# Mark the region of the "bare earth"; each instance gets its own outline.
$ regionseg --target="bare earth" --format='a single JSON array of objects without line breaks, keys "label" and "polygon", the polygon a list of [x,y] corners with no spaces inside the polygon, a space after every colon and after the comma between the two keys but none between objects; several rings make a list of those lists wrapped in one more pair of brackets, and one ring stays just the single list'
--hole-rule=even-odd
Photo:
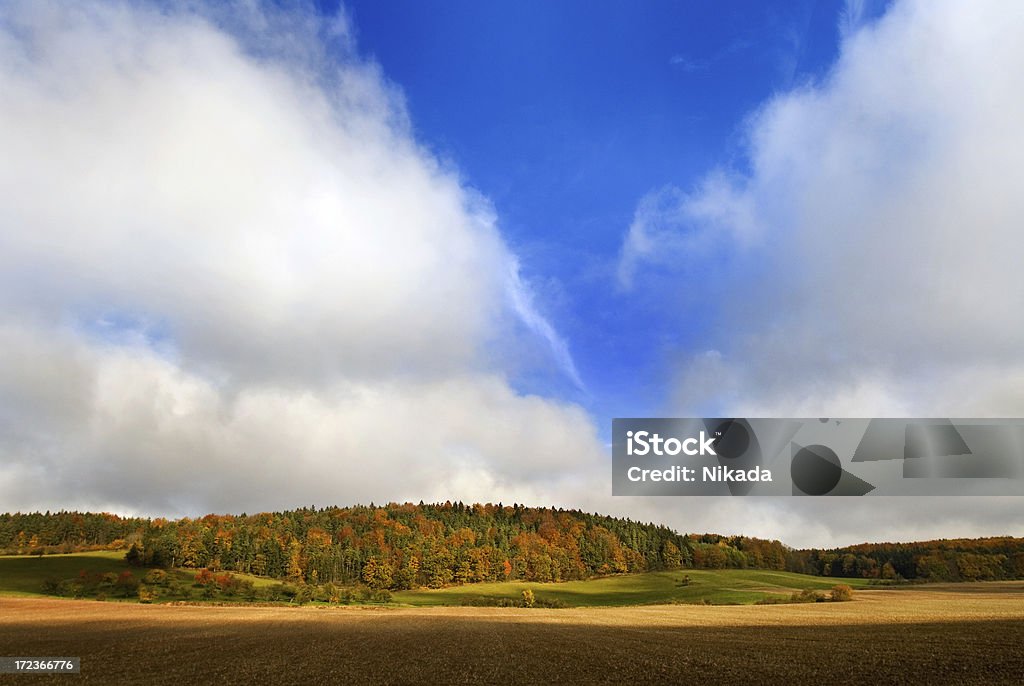
[{"label": "bare earth", "polygon": [[161,606],[83,601],[0,598],[0,656],[81,656],[81,675],[0,676],[0,683],[60,682],[98,684],[266,683],[270,684],[399,683],[771,683],[821,684],[848,683],[1024,683],[1024,594],[1010,589],[967,591],[866,591],[849,603],[761,606],[664,606],[549,610],[502,608],[411,608],[407,609]]}]

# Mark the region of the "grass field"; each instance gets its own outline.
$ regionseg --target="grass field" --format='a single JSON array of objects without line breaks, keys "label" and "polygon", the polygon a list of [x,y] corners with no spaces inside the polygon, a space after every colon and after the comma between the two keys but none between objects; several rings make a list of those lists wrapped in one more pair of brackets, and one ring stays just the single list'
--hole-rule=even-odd
[{"label": "grass field", "polygon": [[484,683],[519,684],[727,683],[860,684],[1020,683],[1024,668],[1024,593],[872,590],[860,592],[853,602],[756,606],[671,605],[609,608],[543,609],[445,607],[428,608],[181,606],[22,598],[0,598],[0,655],[82,657],[82,674],[75,676],[0,677],[14,683],[150,684],[213,683],[336,684]]},{"label": "grass field", "polygon": [[44,596],[41,586],[43,580],[48,577],[63,579],[76,577],[83,570],[89,573],[121,572],[129,569],[139,576],[143,570],[131,568],[125,561],[125,553],[121,551],[99,551],[62,555],[34,556],[0,556],[0,596]]},{"label": "grass field", "polygon": [[[556,584],[519,582],[471,584],[434,590],[424,589],[395,592],[394,602],[420,606],[464,605],[476,598],[520,598],[523,590],[531,589],[539,600],[557,601],[569,607],[638,605],[677,602],[681,603],[748,604],[769,597],[788,598],[792,592],[807,589],[826,591],[836,584],[845,583],[855,588],[865,586],[865,580],[815,577],[784,572],[757,570],[686,570],[678,572],[659,572],[608,577],[584,581],[565,582]],[[685,575],[691,581],[686,585],[679,584]]]},{"label": "grass field", "polygon": [[[846,583],[856,588],[864,585],[864,580],[825,578],[762,570],[688,570],[677,572],[659,572],[608,577],[593,580],[558,583],[537,583],[521,582],[473,584],[434,590],[427,589],[395,592],[394,603],[416,606],[464,605],[479,599],[520,599],[523,590],[531,589],[539,601],[554,601],[568,607],[637,605],[677,602],[681,603],[748,604],[770,597],[787,598],[794,591],[809,589],[826,591],[837,583]],[[147,571],[127,566],[123,553],[110,551],[65,555],[0,557],[0,596],[27,597],[43,597],[42,582],[45,578],[67,579],[77,577],[82,570],[92,573],[131,571],[138,579]],[[276,580],[244,575],[234,575],[252,580],[257,587],[275,584]],[[189,582],[194,574],[192,570],[176,570],[171,574],[183,582]],[[679,583],[685,577],[690,578],[687,585]]]},{"label": "grass field", "polygon": [[[45,578],[68,579],[77,578],[82,571],[93,574],[130,572],[140,580],[148,570],[130,566],[125,560],[125,551],[95,551],[62,555],[30,556],[0,556],[0,597],[46,597],[41,584]],[[251,580],[256,587],[273,585],[279,581],[243,574],[233,574],[238,578]],[[189,583],[195,574],[195,570],[172,570],[169,575],[182,582]]]}]

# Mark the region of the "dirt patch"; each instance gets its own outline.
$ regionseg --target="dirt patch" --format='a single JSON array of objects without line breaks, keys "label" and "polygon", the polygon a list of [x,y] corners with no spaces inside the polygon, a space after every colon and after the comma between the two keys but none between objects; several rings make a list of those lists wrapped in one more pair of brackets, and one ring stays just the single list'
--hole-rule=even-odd
[{"label": "dirt patch", "polygon": [[23,683],[54,681],[103,684],[260,683],[296,684],[519,683],[749,683],[753,681],[797,683],[1018,683],[1024,667],[1024,595],[974,593],[871,591],[848,603],[735,607],[671,606],[537,610],[509,608],[321,608],[165,606],[25,599],[0,599],[0,655],[82,657],[80,676],[5,677]]}]

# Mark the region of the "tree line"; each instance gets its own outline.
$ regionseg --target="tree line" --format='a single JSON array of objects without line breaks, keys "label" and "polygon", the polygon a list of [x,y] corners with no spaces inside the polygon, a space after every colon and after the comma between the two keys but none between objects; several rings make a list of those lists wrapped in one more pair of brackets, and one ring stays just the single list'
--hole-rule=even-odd
[{"label": "tree line", "polygon": [[828,576],[892,580],[959,581],[1024,577],[1024,538],[961,539],[902,544],[866,544],[839,549],[794,550],[777,541],[738,536],[680,534],[664,526],[572,510],[497,504],[442,503],[296,509],[282,512],[169,519],[125,518],[110,514],[68,512],[0,514],[0,552],[7,554],[49,554],[101,549],[126,549],[130,563],[157,568],[188,568],[256,574],[303,584],[363,584],[376,589],[399,589],[504,580],[565,581],[619,573],[683,569],[762,568]]},{"label": "tree line", "polygon": [[892,582],[907,581],[947,582],[1016,579],[1024,578],[1024,538],[1006,537],[990,537],[975,539],[944,539],[910,543],[868,543],[828,550],[793,550],[787,557],[787,570],[822,576],[866,578]]}]

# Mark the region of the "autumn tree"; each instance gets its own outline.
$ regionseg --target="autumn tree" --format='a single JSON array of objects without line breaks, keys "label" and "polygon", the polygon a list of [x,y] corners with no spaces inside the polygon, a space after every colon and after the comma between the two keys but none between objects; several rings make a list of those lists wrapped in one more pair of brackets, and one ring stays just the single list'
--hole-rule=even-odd
[{"label": "autumn tree", "polygon": [[391,587],[393,582],[393,570],[390,564],[379,557],[375,556],[368,559],[363,569],[362,577],[364,582],[373,589],[386,589]]}]

